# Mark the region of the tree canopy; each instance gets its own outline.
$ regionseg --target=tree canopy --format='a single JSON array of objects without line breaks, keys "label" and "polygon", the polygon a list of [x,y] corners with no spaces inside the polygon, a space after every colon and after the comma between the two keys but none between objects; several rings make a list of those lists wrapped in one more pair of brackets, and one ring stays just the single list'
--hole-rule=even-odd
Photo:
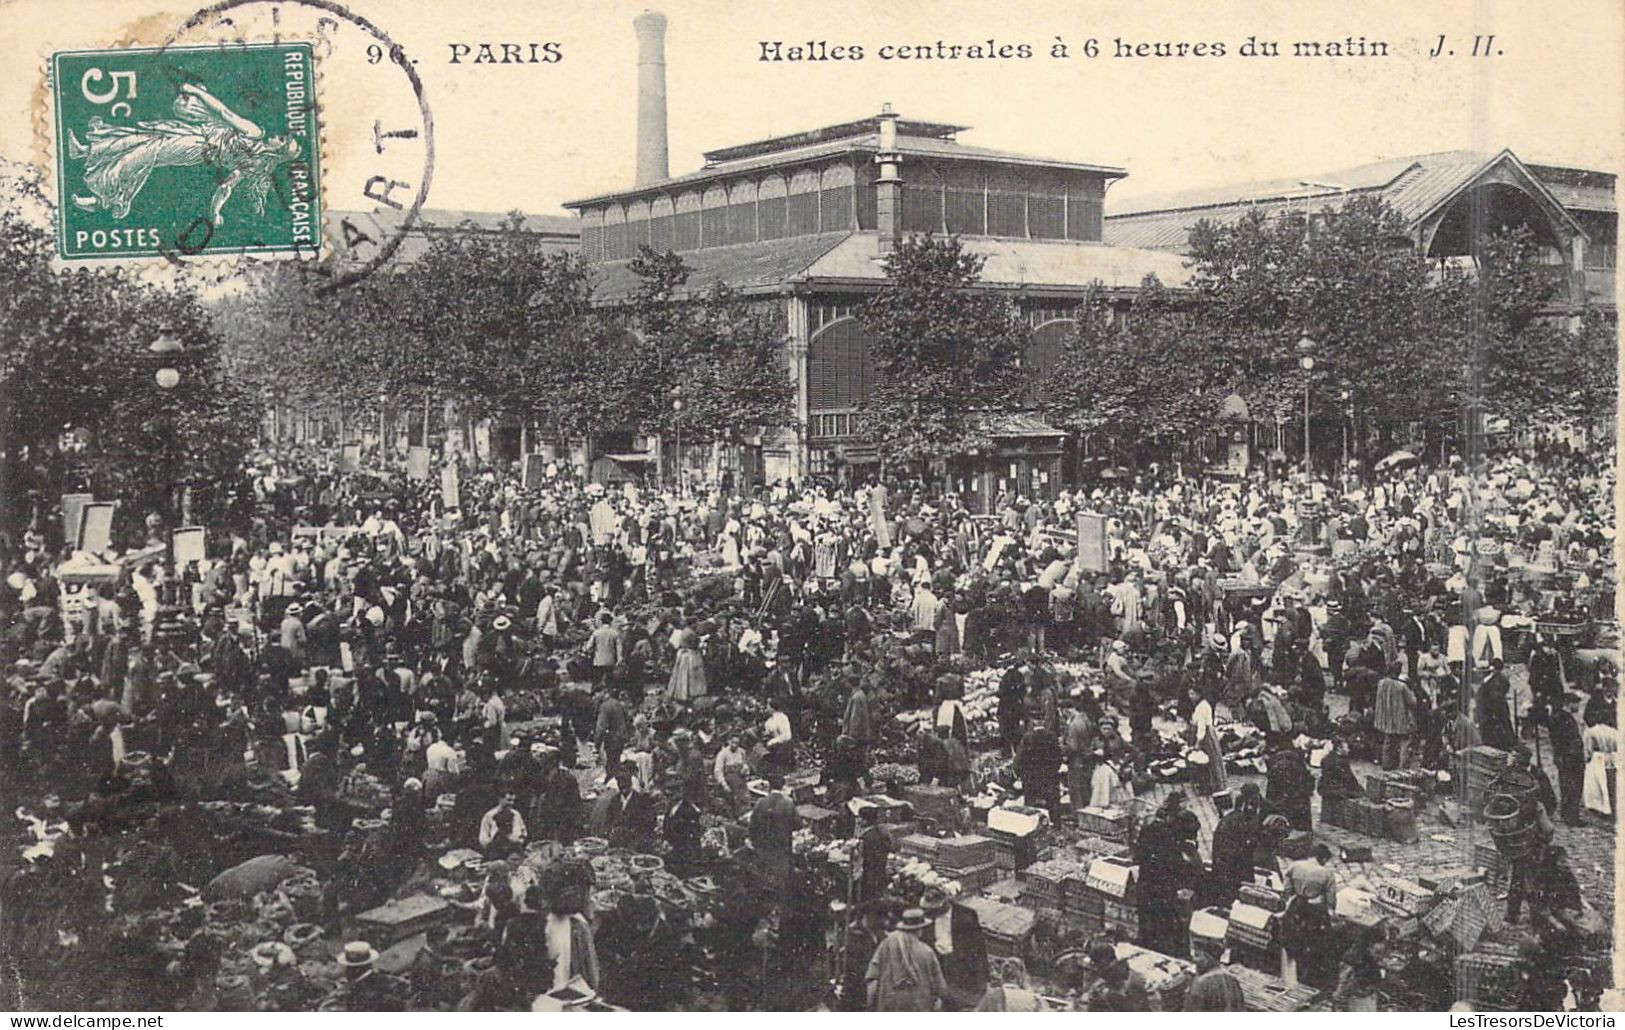
[{"label": "tree canopy", "polygon": [[1431,259],[1413,247],[1403,219],[1380,198],[1355,198],[1336,211],[1268,216],[1255,211],[1230,224],[1200,223],[1189,234],[1191,273],[1187,291],[1175,293],[1150,280],[1126,316],[1097,295],[1080,304],[1077,330],[1043,388],[1046,413],[1057,425],[1127,441],[1189,434],[1215,423],[1223,397],[1239,392],[1256,419],[1290,421],[1300,416],[1306,374],[1299,364],[1299,340],[1310,339],[1314,368],[1308,375],[1312,416],[1320,425],[1339,425],[1347,410],[1383,439],[1414,422],[1437,432],[1453,432],[1469,401],[1518,425],[1603,416],[1614,407],[1614,351],[1610,326],[1591,315],[1576,334],[1553,315],[1566,284],[1562,267],[1539,263],[1540,247],[1526,228],[1478,238],[1471,259]]},{"label": "tree canopy", "polygon": [[1020,405],[1027,383],[1020,366],[1030,333],[1012,298],[980,287],[984,258],[966,251],[956,237],[925,236],[902,241],[885,259],[885,283],[857,312],[858,321],[872,334],[877,381],[860,421],[860,431],[892,459],[911,463],[946,458],[983,449],[989,442],[982,414],[992,409]]},{"label": "tree canopy", "polygon": [[[194,514],[201,519],[227,504],[255,428],[257,404],[225,371],[214,326],[196,293],[184,286],[157,285],[118,265],[53,271],[48,207],[33,177],[10,175],[0,178],[0,397],[0,492],[11,520],[26,514],[29,491],[37,491],[44,509],[50,511],[62,493],[88,488],[100,499],[120,501],[120,525],[158,510],[171,526],[179,514],[171,506],[181,487],[192,486]],[[181,341],[184,351],[160,362],[147,348],[164,332]],[[181,378],[171,390],[160,389],[154,375],[164,364],[178,369]]]}]

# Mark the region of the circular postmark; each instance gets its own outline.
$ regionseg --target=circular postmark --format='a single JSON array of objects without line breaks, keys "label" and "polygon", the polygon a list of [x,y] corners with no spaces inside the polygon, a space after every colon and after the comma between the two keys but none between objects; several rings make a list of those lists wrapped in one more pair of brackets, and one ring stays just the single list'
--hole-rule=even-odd
[{"label": "circular postmark", "polygon": [[[309,278],[318,292],[354,283],[391,260],[420,216],[431,186],[434,168],[434,122],[414,59],[383,28],[333,0],[221,0],[189,16],[159,46],[179,87],[204,107],[227,107],[226,114],[254,127],[259,111],[282,131],[277,136],[261,132],[257,146],[304,157],[276,164],[258,185],[266,207],[291,216],[295,236],[280,253]],[[232,213],[228,198],[191,218],[164,249],[164,256],[177,262],[206,252],[215,258],[249,255],[256,248],[210,248]],[[287,46],[285,75],[269,86],[246,75],[234,76],[231,64],[251,53]],[[245,111],[232,111],[219,93],[232,93]],[[220,77],[220,88],[212,89],[204,70]],[[222,137],[226,146],[237,145],[229,130]],[[231,154],[220,169],[230,179]],[[300,69],[299,47],[308,56]]]}]

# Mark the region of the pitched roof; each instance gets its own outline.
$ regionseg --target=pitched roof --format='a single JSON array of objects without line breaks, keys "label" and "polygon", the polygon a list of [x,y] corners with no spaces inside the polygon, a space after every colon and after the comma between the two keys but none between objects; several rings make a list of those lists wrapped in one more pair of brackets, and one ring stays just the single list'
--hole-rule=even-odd
[{"label": "pitched roof", "polygon": [[[878,283],[886,278],[875,231],[850,231],[686,251],[680,256],[692,271],[684,292],[694,294],[721,282],[746,292],[776,289],[787,284],[814,283],[861,286]],[[965,251],[986,258],[981,279],[990,286],[1006,288],[1047,288],[1081,292],[1097,283],[1109,289],[1137,289],[1153,273],[1166,286],[1183,286],[1189,275],[1184,257],[1160,251],[1132,250],[1094,243],[1054,240],[1015,240],[985,237],[961,237]],[[628,261],[615,261],[596,266],[595,298],[605,303],[623,300],[635,291],[639,282]]]},{"label": "pitched roof", "polygon": [[[691,271],[683,292],[693,295],[720,283],[745,291],[776,287],[801,275],[822,255],[842,242],[849,234],[844,231],[719,247],[683,252],[681,258]],[[594,296],[601,302],[616,302],[632,296],[641,281],[631,269],[629,260],[602,263],[595,267]]]},{"label": "pitched roof", "polygon": [[1256,210],[1271,214],[1293,211],[1308,213],[1339,207],[1355,196],[1381,196],[1411,224],[1417,224],[1494,165],[1508,161],[1557,206],[1562,207],[1547,184],[1538,179],[1507,149],[1495,154],[1458,150],[1391,159],[1296,179],[1273,180],[1125,200],[1106,214],[1103,233],[1107,242],[1119,246],[1180,250],[1186,246],[1190,228],[1203,219],[1225,226]]},{"label": "pitched roof", "polygon": [[[1183,257],[1160,251],[1126,248],[1088,242],[980,237],[960,237],[965,251],[985,258],[981,280],[991,285],[1007,287],[1047,287],[1084,289],[1097,282],[1110,289],[1138,288],[1147,275],[1155,274],[1165,286],[1182,286],[1190,275]],[[875,231],[854,232],[807,269],[806,278],[837,280],[882,280],[885,275],[879,256]]]},{"label": "pitched roof", "polygon": [[[579,208],[615,199],[663,193],[673,188],[732,178],[742,173],[773,167],[798,165],[845,155],[879,153],[879,133],[870,132],[838,139],[812,142],[713,165],[654,183],[565,202],[565,208]],[[898,134],[896,149],[906,160],[909,156],[951,160],[969,160],[1039,167],[1063,171],[1082,171],[1098,173],[1108,178],[1122,178],[1128,173],[1119,167],[1065,161],[963,144],[951,139]]]},{"label": "pitched roof", "polygon": [[995,438],[1008,438],[1039,437],[1058,438],[1068,435],[1051,425],[1039,415],[1029,412],[988,412],[976,416],[973,420],[975,425],[989,436]]},{"label": "pitched roof", "polygon": [[[770,152],[797,148],[808,144],[878,132],[882,116],[878,115],[856,120],[707,151],[702,155],[707,165],[747,158]],[[967,130],[967,126],[899,119],[895,126],[900,136],[946,138]]]},{"label": "pitched roof", "polygon": [[[392,268],[403,268],[420,258],[427,252],[434,238],[447,235],[493,233],[506,228],[509,218],[507,213],[444,209],[424,209],[402,239],[390,262]],[[404,214],[392,210],[372,211],[329,210],[323,213],[329,237],[343,242],[347,235],[339,228],[346,221],[373,241],[374,248],[397,232]],[[561,250],[573,250],[579,246],[580,233],[579,220],[571,215],[523,214],[519,229],[542,236]],[[377,250],[367,249],[360,254],[361,261],[370,258]]]}]

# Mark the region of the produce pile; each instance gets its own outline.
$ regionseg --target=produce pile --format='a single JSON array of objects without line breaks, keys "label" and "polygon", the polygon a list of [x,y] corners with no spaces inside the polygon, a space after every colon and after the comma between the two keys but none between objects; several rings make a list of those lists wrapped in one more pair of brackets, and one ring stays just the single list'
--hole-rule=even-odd
[{"label": "produce pile", "polygon": [[888,892],[911,903],[917,901],[927,888],[935,887],[941,889],[950,897],[957,897],[963,892],[959,881],[944,876],[923,859],[916,857],[907,857],[894,854],[889,862],[894,868]]}]

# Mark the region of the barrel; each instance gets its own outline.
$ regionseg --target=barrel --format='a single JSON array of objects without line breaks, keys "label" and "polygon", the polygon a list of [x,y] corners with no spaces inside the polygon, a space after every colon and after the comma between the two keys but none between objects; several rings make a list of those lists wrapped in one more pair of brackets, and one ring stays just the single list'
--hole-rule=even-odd
[{"label": "barrel", "polygon": [[1518,795],[1503,793],[1494,795],[1486,802],[1483,812],[1491,836],[1500,852],[1509,859],[1522,858],[1539,846],[1538,828],[1534,808]]},{"label": "barrel", "polygon": [[1389,839],[1402,843],[1412,844],[1419,842],[1419,834],[1416,822],[1414,801],[1407,799],[1391,799],[1386,803],[1385,814],[1385,834]]}]

